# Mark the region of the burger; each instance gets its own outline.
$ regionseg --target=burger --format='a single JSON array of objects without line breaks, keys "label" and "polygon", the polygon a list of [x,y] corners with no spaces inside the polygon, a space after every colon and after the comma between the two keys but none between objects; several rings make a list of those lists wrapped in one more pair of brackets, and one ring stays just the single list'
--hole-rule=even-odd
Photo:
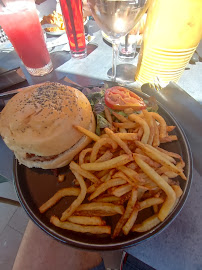
[{"label": "burger", "polygon": [[19,162],[29,167],[34,167],[48,169],[60,168],[66,165],[84,148],[92,141],[73,127],[78,125],[90,131],[95,132],[95,119],[89,102],[85,95],[78,90],[74,88],[57,83],[46,82],[42,84],[29,87],[23,89],[10,100],[0,114],[0,133],[5,143],[14,153]]}]

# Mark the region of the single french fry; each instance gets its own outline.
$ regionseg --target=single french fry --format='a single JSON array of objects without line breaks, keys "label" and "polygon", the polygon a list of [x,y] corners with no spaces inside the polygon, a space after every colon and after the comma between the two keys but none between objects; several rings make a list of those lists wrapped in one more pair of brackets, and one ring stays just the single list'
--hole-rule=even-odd
[{"label": "single french fry", "polygon": [[45,212],[50,208],[55,205],[55,204],[61,200],[61,198],[68,196],[78,196],[80,193],[80,188],[77,188],[71,187],[69,188],[65,188],[61,189],[54,194],[51,198],[42,205],[41,205],[39,209],[40,213],[44,213]]},{"label": "single french fry", "polygon": [[74,126],[77,130],[81,132],[90,138],[95,141],[97,141],[101,138],[98,136],[94,133],[80,126]]},{"label": "single french fry", "polygon": [[183,169],[185,167],[185,163],[182,159],[176,164],[176,168],[177,167],[181,169]]},{"label": "single french fry", "polygon": [[115,179],[112,179],[103,183],[99,186],[97,188],[94,192],[90,195],[89,200],[91,200],[98,196],[102,193],[106,191],[108,189],[112,187],[121,185],[126,184],[126,181],[123,179],[117,178],[113,178]]},{"label": "single french fry", "polygon": [[143,143],[147,143],[150,135],[150,129],[146,121],[139,116],[135,114],[131,114],[130,116],[129,114],[129,120],[134,121],[140,125],[141,125],[144,131],[141,141]]},{"label": "single french fry", "polygon": [[77,164],[73,161],[71,161],[71,163],[69,165],[70,169],[77,172],[78,173],[85,178],[89,179],[90,181],[94,183],[99,182],[99,179],[93,174],[88,171],[87,171],[83,169]]},{"label": "single french fry", "polygon": [[121,140],[134,141],[138,139],[138,137],[137,133],[115,133]]},{"label": "single french fry", "polygon": [[124,212],[124,207],[121,205],[116,205],[111,203],[99,202],[92,202],[88,204],[81,204],[77,209],[77,211],[73,214],[76,215],[95,216],[112,216],[118,214],[123,214]]},{"label": "single french fry", "polygon": [[112,191],[112,194],[116,196],[116,197],[120,197],[132,190],[133,186],[132,186],[129,184],[124,184],[126,185],[122,185],[116,188]]},{"label": "single french fry", "polygon": [[178,140],[177,136],[175,135],[170,135],[165,137],[160,139],[161,144],[162,143],[165,143],[174,141]]},{"label": "single french fry", "polygon": [[92,185],[87,188],[87,193],[93,193],[96,189],[97,185],[95,184]]},{"label": "single french fry", "polygon": [[177,126],[167,126],[166,129],[167,132],[169,132],[173,131],[176,127]]},{"label": "single french fry", "polygon": [[80,152],[79,157],[79,165],[83,164],[84,162],[85,164],[85,157],[87,154],[92,152],[92,148],[88,148],[84,149]]},{"label": "single french fry", "polygon": [[159,115],[160,114],[154,112],[150,112],[150,113],[154,119],[158,121],[160,126],[160,131],[159,131],[160,133],[159,135],[161,140],[162,139],[165,137],[167,137],[167,133],[166,128],[167,130],[167,125],[163,117]]},{"label": "single french fry", "polygon": [[159,146],[160,144],[160,140],[159,136],[160,136],[159,132],[159,128],[158,127],[155,119],[153,118],[154,133],[153,144],[151,144],[155,147]]},{"label": "single french fry", "polygon": [[106,225],[106,222],[99,217],[94,217],[78,216],[70,216],[68,219],[68,221],[76,224],[85,225],[95,225],[102,226]]},{"label": "single french fry", "polygon": [[131,192],[131,196],[129,200],[125,211],[121,218],[119,219],[118,223],[117,223],[113,233],[112,238],[113,238],[117,237],[120,233],[122,229],[122,228],[125,224],[130,216],[132,212],[134,207],[137,200],[137,191],[134,187]]},{"label": "single french fry", "polygon": [[140,126],[137,133],[139,139],[140,141],[143,135],[144,131],[144,130],[142,126]]},{"label": "single french fry", "polygon": [[122,230],[124,234],[124,235],[128,235],[128,234],[132,228],[137,218],[139,210],[137,207],[134,207],[134,208],[128,220],[124,226],[123,226]]},{"label": "single french fry", "polygon": [[158,214],[156,214],[152,216],[143,221],[141,224],[135,224],[132,229],[133,232],[144,232],[148,231],[152,229],[156,226],[161,222],[159,218],[158,219]]},{"label": "single french fry", "polygon": [[119,166],[120,166],[124,165],[132,161],[132,157],[130,155],[124,154],[107,161],[96,163],[86,163],[81,165],[82,168],[86,170],[93,171],[98,171],[105,170],[109,169],[116,168]]},{"label": "single french fry", "polygon": [[175,192],[177,198],[180,198],[183,193],[182,188],[181,190],[180,186],[176,185],[172,185],[172,187]]},{"label": "single french fry", "polygon": [[142,110],[143,114],[148,125],[150,129],[150,131],[149,138],[147,143],[151,145],[152,145],[154,137],[154,127],[152,115],[146,110]]},{"label": "single french fry", "polygon": [[50,222],[54,225],[60,228],[77,232],[85,233],[98,234],[111,234],[111,227],[109,226],[88,226],[76,224],[66,221],[67,222],[62,222],[55,216],[51,216]]},{"label": "single french fry", "polygon": [[158,198],[153,197],[149,198],[143,201],[139,202],[140,211],[141,210],[142,210],[146,208],[148,208],[154,205],[162,204],[164,202],[163,198]]},{"label": "single french fry", "polygon": [[65,175],[63,174],[59,174],[58,177],[58,179],[57,179],[59,183],[63,182],[65,179]]},{"label": "single french fry", "polygon": [[112,121],[113,123],[110,111],[108,107],[106,106],[104,106],[105,115],[107,120],[110,124],[111,125],[112,125]]},{"label": "single french fry", "polygon": [[98,158],[95,162],[101,162],[109,160],[113,157],[113,153],[110,152],[110,150],[107,150],[102,156]]},{"label": "single french fry", "polygon": [[167,217],[176,201],[176,197],[175,193],[171,187],[155,170],[142,160],[138,157],[134,156],[135,160],[138,165],[147,176],[153,181],[165,192],[167,196],[158,214],[158,218],[162,221]]},{"label": "single french fry", "polygon": [[132,154],[132,153],[125,142],[123,141],[122,140],[118,135],[108,128],[105,128],[106,135],[107,134],[108,134],[110,138],[116,142],[126,153],[127,154],[129,155]]},{"label": "single french fry", "polygon": [[117,147],[117,143],[113,140],[110,138],[101,138],[100,140],[95,143],[92,149],[91,155],[90,158],[90,162],[92,163],[96,161],[97,157],[97,155],[102,146],[107,145],[111,145],[111,146],[113,149],[114,151]]},{"label": "single french fry", "polygon": [[102,194],[100,198],[99,196],[98,198],[92,201],[97,202],[102,202],[111,203],[115,203],[121,200],[120,199],[120,198],[117,197],[112,195],[102,196]]},{"label": "single french fry", "polygon": [[79,195],[65,211],[63,212],[60,220],[63,221],[64,221],[75,212],[78,207],[83,201],[85,198],[87,191],[86,185],[83,178],[80,174],[73,170],[72,171],[79,183],[81,188],[81,191]]}]

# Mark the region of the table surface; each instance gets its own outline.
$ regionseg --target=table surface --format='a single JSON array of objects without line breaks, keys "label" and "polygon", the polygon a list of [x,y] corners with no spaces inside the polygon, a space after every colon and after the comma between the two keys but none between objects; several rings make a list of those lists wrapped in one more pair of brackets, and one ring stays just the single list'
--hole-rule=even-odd
[{"label": "table surface", "polygon": [[[157,269],[166,270],[188,270],[193,269],[197,270],[202,269],[202,213],[200,203],[202,200],[202,186],[201,175],[194,168],[193,178],[193,182],[189,196],[184,207],[177,217],[168,228],[151,239],[131,248],[127,249],[128,252],[148,264]],[[57,81],[66,76],[70,79],[84,86],[98,83],[108,79],[107,72],[111,67],[112,51],[111,47],[105,42],[104,42],[100,33],[94,24],[90,23],[87,28],[91,34],[94,33],[95,39],[88,46],[88,54],[87,58],[79,60],[71,59],[70,54],[59,49],[55,48],[51,53],[51,57],[54,67],[54,71],[50,74],[40,78],[30,76],[20,62],[14,51],[8,53],[0,52],[0,65],[4,68],[14,68],[20,65],[24,73],[29,84],[35,84],[49,80],[53,81]],[[202,78],[202,62],[198,62],[194,65],[188,65],[188,69],[186,69],[178,83],[185,91],[202,105],[202,92],[201,88]],[[10,180],[12,180],[12,163],[13,155],[0,138],[0,174]],[[134,65],[137,61],[137,57],[132,62],[128,63]]]}]

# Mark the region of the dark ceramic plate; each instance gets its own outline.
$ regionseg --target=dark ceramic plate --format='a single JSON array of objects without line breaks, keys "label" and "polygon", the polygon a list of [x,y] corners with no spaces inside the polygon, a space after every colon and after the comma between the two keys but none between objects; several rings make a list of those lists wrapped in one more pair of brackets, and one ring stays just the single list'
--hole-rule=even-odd
[{"label": "dark ceramic plate", "polygon": [[[62,183],[58,183],[56,177],[51,170],[34,169],[30,169],[22,165],[19,165],[18,161],[14,159],[14,175],[17,194],[22,205],[29,216],[41,229],[54,238],[62,242],[76,247],[94,250],[108,250],[124,248],[137,244],[155,235],[167,227],[175,218],[182,208],[188,195],[191,183],[192,175],[192,157],[188,141],[181,127],[166,109],[159,105],[159,112],[165,119],[168,125],[175,125],[176,129],[172,133],[178,136],[178,141],[162,145],[167,150],[175,152],[181,155],[186,164],[184,172],[187,177],[187,181],[185,181],[180,178],[178,179],[184,192],[175,208],[169,216],[160,224],[150,231],[143,233],[131,233],[127,236],[122,235],[112,240],[110,236],[102,235],[83,234],[61,229],[52,225],[49,221],[51,215],[55,215],[60,217],[61,213],[68,207],[75,197],[68,197],[64,198],[52,208],[43,214],[40,214],[38,208],[54,194],[58,190],[65,187],[71,186],[73,177],[67,166],[59,170],[66,173],[66,180]],[[138,217],[138,222],[140,222],[150,215],[153,215],[152,210],[147,210],[139,212],[142,214]],[[106,219],[107,223],[113,228],[120,216],[114,216]],[[149,98],[148,96],[139,92],[137,93],[145,99]]]}]

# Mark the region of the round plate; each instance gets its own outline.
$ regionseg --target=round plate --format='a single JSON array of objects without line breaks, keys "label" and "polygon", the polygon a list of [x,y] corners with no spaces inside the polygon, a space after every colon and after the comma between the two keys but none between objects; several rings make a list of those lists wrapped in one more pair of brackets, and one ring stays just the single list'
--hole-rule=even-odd
[{"label": "round plate", "polygon": [[50,32],[46,31],[45,30],[46,34],[54,36],[58,36],[64,34],[65,32],[65,30],[60,30],[62,31]]},{"label": "round plate", "polygon": [[[191,183],[192,175],[192,157],[188,141],[182,129],[171,114],[167,112],[165,108],[159,104],[159,114],[164,117],[168,125],[175,125],[176,127],[172,134],[178,135],[178,141],[165,144],[162,144],[165,149],[180,154],[185,162],[184,172],[187,177],[187,182],[178,177],[183,193],[178,203],[172,212],[164,221],[148,232],[142,233],[131,233],[127,236],[122,235],[112,240],[110,236],[101,235],[82,234],[58,228],[53,225],[49,222],[51,214],[60,217],[61,213],[66,209],[75,198],[76,197],[67,197],[63,199],[53,207],[43,214],[39,212],[38,208],[60,189],[72,185],[73,176],[66,166],[58,171],[61,173],[65,173],[66,177],[64,182],[58,183],[57,178],[51,170],[35,169],[36,168],[31,169],[19,164],[15,158],[14,161],[14,175],[16,191],[21,204],[29,216],[35,223],[39,227],[52,237],[66,244],[81,248],[92,250],[110,250],[123,248],[135,245],[157,234],[167,227],[177,215],[182,208],[188,195]],[[138,217],[138,222],[142,221],[147,217],[152,214],[152,210],[146,209],[142,211]],[[120,216],[106,217],[107,224],[111,225],[113,230],[116,223]],[[137,94],[147,100],[148,96],[142,93],[137,92]]]}]

